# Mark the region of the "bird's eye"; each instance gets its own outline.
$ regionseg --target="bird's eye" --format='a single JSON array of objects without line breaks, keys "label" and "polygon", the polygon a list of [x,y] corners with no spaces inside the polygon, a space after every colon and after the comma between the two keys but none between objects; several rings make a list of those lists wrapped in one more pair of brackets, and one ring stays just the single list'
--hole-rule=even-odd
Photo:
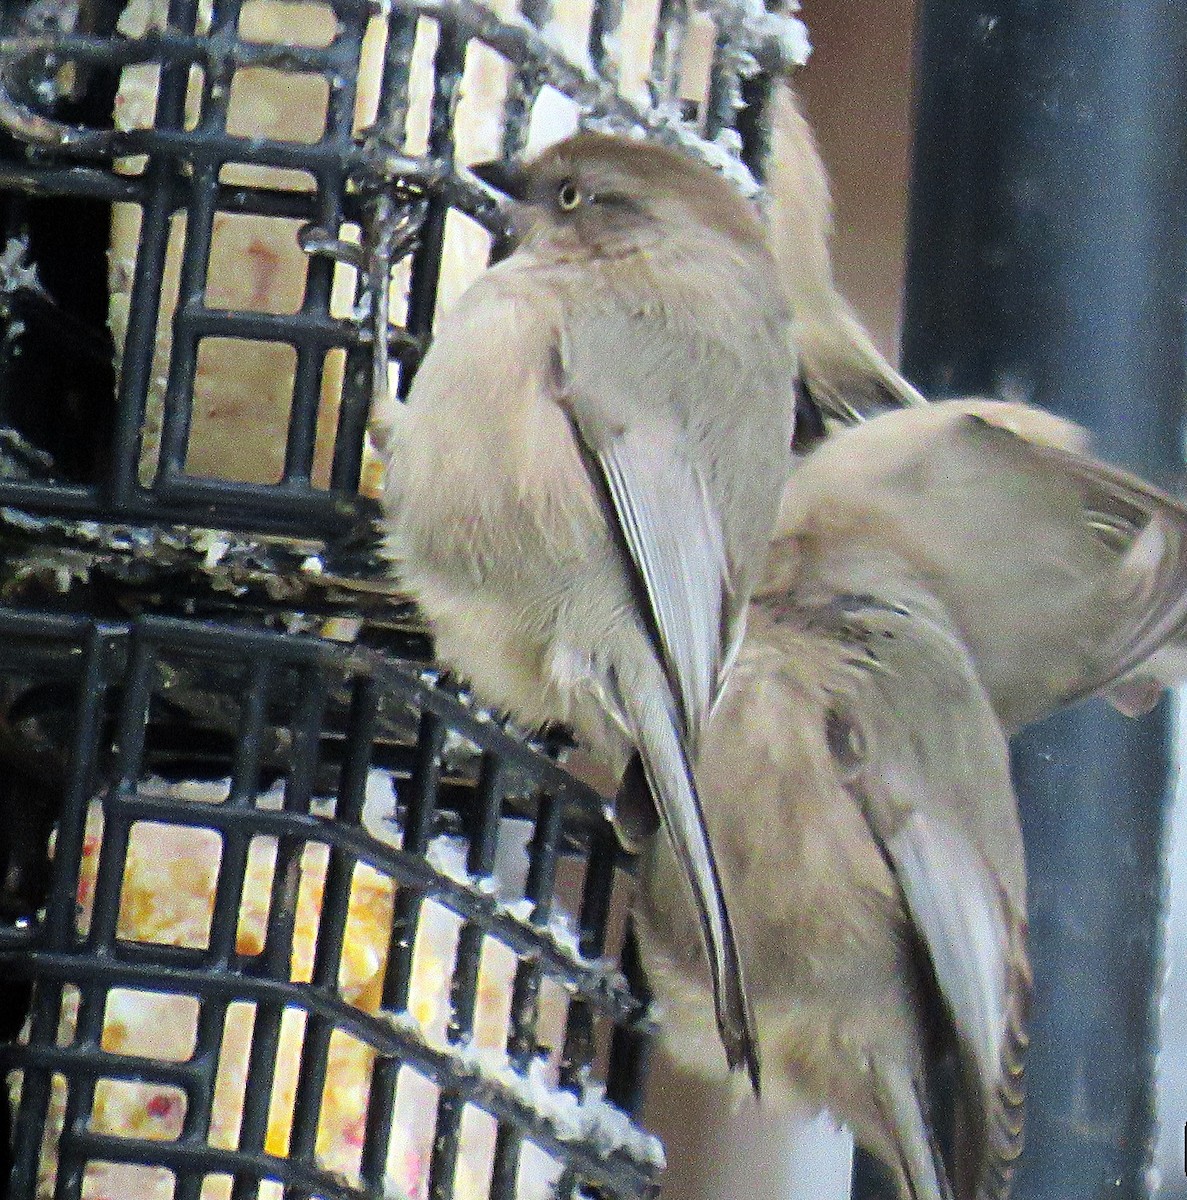
[{"label": "bird's eye", "polygon": [[561,210],[567,212],[573,211],[580,205],[582,197],[577,185],[571,180],[564,180],[557,189],[557,203]]}]

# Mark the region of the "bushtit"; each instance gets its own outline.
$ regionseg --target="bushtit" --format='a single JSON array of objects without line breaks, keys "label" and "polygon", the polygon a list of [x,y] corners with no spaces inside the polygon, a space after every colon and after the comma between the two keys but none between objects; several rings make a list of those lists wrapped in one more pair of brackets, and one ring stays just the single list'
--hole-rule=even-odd
[{"label": "bushtit", "polygon": [[[1147,703],[1175,674],[1174,642],[1187,618],[1187,510],[1149,486],[1087,456],[1079,428],[1021,405],[949,402],[884,414],[830,439],[798,465],[787,486],[768,573],[752,601],[747,634],[703,740],[696,776],[748,979],[763,1061],[764,1094],[831,1111],[894,1173],[902,1200],[1002,1200],[1022,1143],[1023,1061],[1030,976],[1026,953],[1025,870],[1004,732],[1092,692]],[[660,1027],[677,1058],[701,1074],[721,1072],[721,1055],[708,1035],[708,977],[691,913],[675,885],[671,853],[657,840],[645,859],[637,917],[648,971],[660,1005]],[[938,1151],[926,1094],[929,1066],[950,1049],[957,1063],[954,1150],[947,1158]]]},{"label": "bushtit", "polygon": [[835,287],[829,248],[832,229],[831,199],[827,175],[812,133],[789,81],[779,80],[772,95],[773,143],[768,183],[771,245],[794,310],[803,421],[797,429],[797,442],[807,447],[833,427],[848,425],[889,409],[926,403],[923,398],[880,353],[852,309]]},{"label": "bushtit", "polygon": [[635,748],[707,943],[718,1027],[731,1067],[745,1062],[757,1085],[756,1049],[735,942],[690,768],[726,662],[739,644],[750,592],[762,566],[790,459],[795,368],[789,310],[758,214],[719,174],[679,152],[628,138],[581,133],[548,150],[505,186],[519,201],[520,244],[508,258],[481,276],[442,323],[388,440],[389,456],[384,502],[398,571],[432,624],[438,656],[471,680],[480,696],[530,724],[562,720],[620,769]]}]

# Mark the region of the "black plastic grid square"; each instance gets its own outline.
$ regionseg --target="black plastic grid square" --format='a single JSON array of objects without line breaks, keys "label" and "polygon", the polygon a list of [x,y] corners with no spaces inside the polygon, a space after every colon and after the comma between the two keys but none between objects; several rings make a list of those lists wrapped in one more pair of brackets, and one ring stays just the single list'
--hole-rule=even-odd
[{"label": "black plastic grid square", "polygon": [[[472,219],[498,243],[505,225],[495,198],[457,163],[455,139],[462,76],[479,46],[505,66],[497,150],[513,157],[527,144],[534,102],[546,87],[577,105],[587,117],[724,156],[708,143],[736,126],[741,155],[759,177],[766,150],[764,66],[777,65],[784,44],[764,9],[741,0],[716,0],[705,7],[716,30],[694,124],[681,122],[682,54],[692,12],[682,0],[663,0],[648,27],[650,105],[623,96],[616,86],[624,13],[620,0],[598,0],[588,20],[586,66],[577,66],[556,48],[550,33],[551,3],[534,0],[507,18],[471,0],[325,0],[334,32],[324,45],[289,45],[251,40],[239,28],[245,0],[170,0],[166,27],[126,38],[113,29],[122,5],[93,0],[93,31],[28,33],[15,13],[0,44],[0,126],[16,138],[0,146],[0,203],[10,195],[6,237],[17,236],[44,198],[69,198],[93,212],[131,204],[139,217],[118,380],[107,421],[93,422],[109,445],[73,476],[0,478],[0,502],[41,511],[125,521],[185,521],[229,529],[329,535],[346,531],[356,514],[366,426],[373,391],[387,391],[389,357],[404,392],[430,334],[452,213]],[[215,477],[186,465],[195,427],[195,381],[216,345],[272,357],[272,375],[290,376],[280,478],[274,482]],[[275,312],[211,303],[219,281],[208,276],[221,220],[248,215],[305,228],[306,267],[297,311]],[[318,137],[288,139],[257,132],[233,115],[237,82],[248,72],[271,72],[296,98],[311,80],[323,83],[325,125]],[[102,361],[107,334],[93,307],[83,321],[67,288],[54,297],[15,270],[8,275],[9,308],[53,325],[60,353]],[[157,72],[150,126],[114,129],[110,111],[52,99],[67,68],[83,96],[111,97],[129,69],[149,66]],[[382,22],[382,75],[373,122],[360,122],[358,87],[366,37]],[[435,32],[424,145],[410,125],[414,53]],[[389,320],[393,259],[411,257],[399,324]],[[344,254],[357,271],[352,306],[344,313],[333,298]],[[416,239],[390,236],[400,218],[416,221]],[[342,355],[340,388],[325,379],[332,354]],[[362,248],[351,251],[337,241],[349,228],[361,231]],[[0,401],[21,404],[15,382],[6,393],[0,373]],[[250,182],[228,182],[243,163],[256,173]],[[98,394],[89,398],[93,418],[104,402]],[[176,302],[162,292],[175,275]],[[167,363],[156,357],[167,331]]]},{"label": "black plastic grid square", "polygon": [[[656,1165],[629,1148],[579,1139],[467,1048],[474,1030],[480,955],[497,942],[517,957],[503,1061],[522,1070],[541,1050],[541,987],[563,996],[561,1036],[552,1047],[561,1089],[603,1076],[610,1098],[629,1109],[637,1099],[639,1052],[646,1030],[639,1003],[601,956],[616,953],[623,929],[609,918],[620,877],[596,795],[408,666],[321,641],[149,617],[126,625],[0,611],[0,673],[14,695],[27,676],[55,682],[39,702],[7,714],[57,762],[65,790],[45,893],[0,928],[0,958],[6,978],[35,984],[23,1039],[0,1048],[0,1065],[22,1076],[14,1126],[11,1197],[35,1197],[47,1128],[56,1142],[55,1198],[79,1197],[89,1163],[133,1163],[172,1171],[174,1197],[202,1198],[206,1176],[225,1177],[233,1197],[256,1196],[262,1179],[282,1182],[287,1196],[351,1199],[381,1194],[400,1073],[414,1072],[436,1088],[436,1106],[422,1118],[434,1131],[426,1194],[451,1197],[466,1108],[480,1109],[496,1123],[489,1195],[514,1197],[520,1150],[526,1142],[563,1161],[562,1195],[579,1187],[608,1197],[648,1193]],[[209,921],[170,945],[134,922],[140,893],[130,890],[136,842],[148,827],[204,831],[218,848],[204,910]],[[199,801],[158,785],[161,774],[181,768],[172,739],[157,736],[185,691],[217,687],[225,705],[207,731],[225,741],[226,794]],[[333,1039],[351,1038],[371,1056],[365,1119],[354,1178],[340,1179],[319,1162],[317,1153]],[[361,863],[391,885],[392,916],[374,1010],[343,991],[343,959],[358,944],[351,890]],[[461,921],[449,970],[447,1025],[436,1040],[407,1017],[422,907],[430,902]],[[105,1014],[113,993],[182,997],[194,1008],[192,1045],[175,1052],[113,1046]],[[94,1128],[97,1088],[152,1086],[185,1110],[172,1138],[120,1136]],[[229,1008],[245,1003],[253,1013],[241,1118],[233,1146],[209,1140]],[[499,827],[512,817],[533,822],[520,906],[498,897],[481,880],[492,871]],[[297,1089],[284,1155],[268,1140],[284,1023],[303,1013]],[[253,847],[263,838],[276,848],[265,892],[267,917],[250,946],[243,943],[244,888]],[[576,895],[579,954],[548,932],[561,863],[581,864]],[[363,819],[368,772],[381,763],[395,781],[399,819],[384,840]],[[461,839],[468,874],[433,866],[424,853],[441,830]],[[311,913],[301,898],[313,853],[321,892]],[[293,946],[316,931],[301,969]],[[64,1002],[74,1014],[69,1038],[60,1033]]]}]

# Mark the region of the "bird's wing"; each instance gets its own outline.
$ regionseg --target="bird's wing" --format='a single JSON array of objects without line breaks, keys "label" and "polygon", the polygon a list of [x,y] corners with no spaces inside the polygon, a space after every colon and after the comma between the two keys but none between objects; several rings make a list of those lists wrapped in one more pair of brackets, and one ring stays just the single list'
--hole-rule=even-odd
[{"label": "bird's wing", "polygon": [[[709,489],[705,466],[697,459],[693,438],[684,426],[673,394],[688,386],[688,364],[658,346],[664,339],[639,337],[641,322],[604,310],[588,320],[572,313],[553,353],[552,394],[569,419],[634,587],[637,607],[671,683],[687,746],[694,750],[704,722],[716,697],[735,604],[721,518]],[[697,386],[712,386],[713,360],[699,360]]]},{"label": "bird's wing", "polygon": [[690,887],[709,962],[718,1029],[731,1071],[744,1065],[756,1096],[759,1092],[760,1068],[757,1034],[747,994],[737,938],[726,903],[716,857],[686,751],[677,730],[676,717],[658,675],[653,686],[619,689],[619,701],[631,728],[635,731],[642,770],[682,874]]},{"label": "bird's wing", "polygon": [[834,693],[828,738],[840,776],[857,801],[899,885],[909,919],[924,946],[958,1046],[962,1068],[961,1109],[965,1151],[950,1173],[958,1195],[1004,1197],[1022,1139],[1022,1067],[1030,978],[1025,948],[1025,883],[1023,855],[1005,737],[954,628],[926,595],[904,592],[902,598],[838,597],[816,617],[850,648],[849,663]]},{"label": "bird's wing", "polygon": [[894,1173],[900,1192],[909,1200],[954,1200],[936,1130],[930,1118],[926,1084],[901,1065],[872,1059],[868,1064],[875,1101],[885,1126],[896,1134],[891,1140],[895,1160],[887,1164]]},{"label": "bird's wing", "polygon": [[654,421],[609,429],[598,419],[595,396],[571,391],[563,394],[579,441],[607,494],[614,523],[641,593],[637,599],[680,706],[682,730],[690,746],[695,744],[717,690],[723,651],[723,630],[727,570],[720,522],[697,469],[685,456],[678,431]]},{"label": "bird's wing", "polygon": [[[769,587],[780,589],[780,575],[804,553],[822,564],[831,586],[861,590],[861,570],[875,580],[891,560],[903,565],[941,599],[961,633],[1002,723],[1011,731],[1081,697],[1103,692],[1130,712],[1156,700],[1161,685],[1187,670],[1187,652],[1175,656],[1187,617],[1187,510],[1166,495],[1086,454],[1087,434],[1077,426],[1021,405],[972,400],[942,402],[883,415],[826,441],[803,460],[788,484],[768,571]],[[1141,683],[1142,664],[1169,645],[1152,668],[1153,683]]]},{"label": "bird's wing", "polygon": [[[963,424],[962,435],[1005,458],[1024,465],[1035,479],[1057,479],[1076,489],[1081,524],[1114,553],[1111,569],[1098,585],[1095,601],[1112,619],[1101,640],[1088,647],[1081,676],[1068,681],[1066,699],[1068,703],[1121,686],[1116,699],[1122,708],[1135,691],[1132,675],[1172,641],[1181,637],[1187,622],[1187,507],[1135,476],[1067,448],[1033,440],[976,415]],[[1152,700],[1169,680],[1153,680]]]},{"label": "bird's wing", "polygon": [[[643,674],[654,665],[654,678],[615,679],[621,713],[634,733],[646,781],[691,889],[709,950],[719,1025],[731,1068],[745,1061],[757,1090],[758,1074],[757,1042],[746,999],[740,959],[689,761],[717,693],[728,626],[729,573],[720,520],[677,422],[665,419],[663,404],[643,405],[625,389],[640,380],[637,372],[612,370],[612,360],[585,352],[578,362],[562,341],[553,356],[554,397],[569,418],[595,489],[602,498],[607,526],[620,545],[624,573],[631,583],[639,619],[650,640],[655,662],[632,667]],[[629,342],[618,353],[630,353]]]}]

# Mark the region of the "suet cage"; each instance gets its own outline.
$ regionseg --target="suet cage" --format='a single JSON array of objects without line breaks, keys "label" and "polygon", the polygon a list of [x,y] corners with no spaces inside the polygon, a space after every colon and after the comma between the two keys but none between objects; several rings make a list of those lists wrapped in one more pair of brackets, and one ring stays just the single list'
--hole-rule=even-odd
[{"label": "suet cage", "polygon": [[368,410],[404,394],[439,309],[500,249],[504,218],[497,198],[464,169],[466,161],[518,155],[577,119],[683,143],[745,179],[762,179],[767,84],[795,41],[780,14],[733,0],[694,9],[681,0],[483,6],[468,0],[35,0],[4,4],[0,18],[0,787],[4,834],[0,880],[3,1168],[8,1197],[416,1197],[652,1194],[662,1154],[634,1122],[646,1058],[648,1016],[624,914],[625,871],[597,795],[558,766],[559,740],[526,741],[433,672],[429,641],[384,574],[372,526],[378,455],[367,439]]}]

